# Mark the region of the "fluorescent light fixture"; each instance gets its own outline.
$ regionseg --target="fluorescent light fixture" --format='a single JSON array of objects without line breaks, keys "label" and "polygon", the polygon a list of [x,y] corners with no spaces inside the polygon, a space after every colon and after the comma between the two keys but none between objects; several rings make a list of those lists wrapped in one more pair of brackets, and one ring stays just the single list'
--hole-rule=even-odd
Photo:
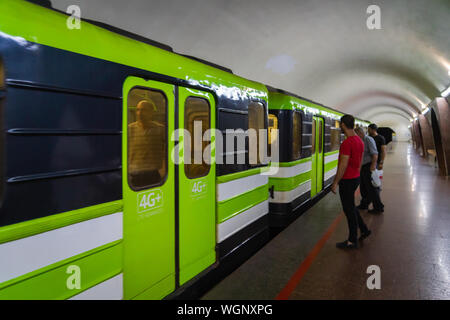
[{"label": "fluorescent light fixture", "polygon": [[424,115],[429,112],[430,108],[428,107],[424,107],[426,108],[422,109],[422,114]]},{"label": "fluorescent light fixture", "polygon": [[447,97],[450,93],[450,86],[445,90],[441,93],[442,98],[443,97]]}]

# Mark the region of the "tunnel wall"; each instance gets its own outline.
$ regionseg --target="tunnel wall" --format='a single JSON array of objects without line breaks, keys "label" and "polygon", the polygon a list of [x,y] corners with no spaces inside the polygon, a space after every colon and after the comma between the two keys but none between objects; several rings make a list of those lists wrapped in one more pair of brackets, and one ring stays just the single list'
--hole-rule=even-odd
[{"label": "tunnel wall", "polygon": [[428,150],[433,149],[435,149],[432,132],[431,123],[431,118],[429,121],[425,115],[421,114],[419,116],[420,131],[421,131],[423,147],[423,157],[428,158],[429,153]]},{"label": "tunnel wall", "polygon": [[412,126],[413,135],[412,135],[414,142],[414,146],[418,154],[423,155],[423,146],[419,123],[418,119],[417,119],[413,121]]},{"label": "tunnel wall", "polygon": [[437,98],[433,101],[432,108],[433,112],[437,119],[438,128],[433,128],[439,131],[438,135],[433,136],[435,143],[439,147],[437,148],[438,154],[439,169],[441,175],[450,175],[450,107],[448,101],[444,98]]}]

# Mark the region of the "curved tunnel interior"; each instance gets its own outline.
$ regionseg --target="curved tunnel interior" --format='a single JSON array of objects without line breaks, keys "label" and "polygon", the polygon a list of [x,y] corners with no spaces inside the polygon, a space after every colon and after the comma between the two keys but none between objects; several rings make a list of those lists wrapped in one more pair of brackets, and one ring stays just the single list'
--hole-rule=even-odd
[{"label": "curved tunnel interior", "polygon": [[[425,1],[421,0],[377,1],[375,9],[370,1],[302,1],[286,0],[274,2],[248,1],[204,1],[200,0],[146,1],[125,2],[117,0],[102,0],[96,1],[80,0],[75,3],[81,7],[81,16],[110,24],[169,45],[177,52],[194,56],[231,68],[235,74],[307,97],[313,100],[376,123],[380,126],[392,127],[397,133],[397,140],[408,140],[412,137],[408,126],[435,97],[439,97],[450,84],[450,29],[449,18],[450,2],[445,0]],[[53,7],[65,12],[73,0],[52,0]]]}]

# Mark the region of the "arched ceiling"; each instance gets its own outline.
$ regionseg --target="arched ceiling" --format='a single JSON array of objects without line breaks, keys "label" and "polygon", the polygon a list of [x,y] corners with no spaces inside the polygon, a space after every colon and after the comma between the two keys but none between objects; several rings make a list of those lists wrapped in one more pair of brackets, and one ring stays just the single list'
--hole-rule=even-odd
[{"label": "arched ceiling", "polygon": [[[418,114],[422,108],[450,85],[450,1],[446,0],[288,0],[271,1],[251,0],[151,0],[52,0],[53,7],[65,11],[69,5],[76,4],[81,7],[82,17],[99,20],[172,46],[174,51],[191,55],[231,68],[235,74],[287,90],[337,109],[371,120],[385,118],[393,114],[398,124]],[[368,30],[366,20],[370,15],[365,10],[374,3],[381,8],[381,30]]]}]

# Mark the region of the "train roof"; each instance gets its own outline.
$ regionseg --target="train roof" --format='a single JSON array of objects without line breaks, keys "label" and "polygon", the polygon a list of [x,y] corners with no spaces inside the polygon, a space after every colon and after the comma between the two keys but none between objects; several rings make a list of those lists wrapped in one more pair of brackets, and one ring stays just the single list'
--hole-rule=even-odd
[{"label": "train roof", "polygon": [[[106,23],[95,20],[80,17],[80,20],[95,25],[104,29],[129,38],[145,43],[176,54],[181,55],[188,58],[227,72],[233,73],[231,69],[203,59],[189,55],[178,53],[174,51],[172,47],[168,45],[128,31]],[[69,16],[69,14],[53,7],[50,0],[25,0],[27,1],[44,7],[65,15]]]},{"label": "train roof", "polygon": [[[269,92],[269,96],[272,93],[276,93],[291,97],[297,99],[302,100],[310,104],[317,109],[332,113],[337,116],[343,116],[344,114],[343,112],[324,105],[307,98],[298,95],[287,91],[282,89],[271,87],[273,86],[266,85],[267,88]],[[354,117],[357,122],[365,123],[364,124],[368,125],[370,122],[366,120]],[[279,107],[273,106],[272,107],[272,108],[276,109]]]},{"label": "train roof", "polygon": [[68,51],[153,72],[182,80],[188,84],[194,86],[217,91],[232,98],[238,95],[246,95],[250,98],[263,99],[267,100],[267,89],[263,84],[236,75],[229,69],[196,57],[175,53],[170,47],[112,26],[90,20],[82,19],[81,24],[81,29],[70,29],[66,27],[67,14],[56,9],[48,8],[48,2],[36,4],[29,1],[4,0],[0,2],[0,38],[8,38],[24,44],[23,40],[34,43]]}]

